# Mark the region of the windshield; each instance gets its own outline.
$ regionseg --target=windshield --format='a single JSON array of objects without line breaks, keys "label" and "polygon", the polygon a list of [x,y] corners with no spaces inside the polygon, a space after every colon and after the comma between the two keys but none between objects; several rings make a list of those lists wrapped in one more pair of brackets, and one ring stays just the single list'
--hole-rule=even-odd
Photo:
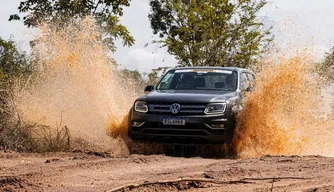
[{"label": "windshield", "polygon": [[233,71],[225,70],[198,69],[197,69],[187,69],[183,70],[172,70],[167,73],[162,79],[158,85],[156,90],[208,90],[229,91],[235,91],[237,88],[237,72]]}]

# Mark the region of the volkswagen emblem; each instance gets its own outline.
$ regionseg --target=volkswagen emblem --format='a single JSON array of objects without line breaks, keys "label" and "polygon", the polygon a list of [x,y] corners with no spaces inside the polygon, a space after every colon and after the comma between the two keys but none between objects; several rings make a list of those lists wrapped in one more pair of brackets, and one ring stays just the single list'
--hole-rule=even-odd
[{"label": "volkswagen emblem", "polygon": [[175,103],[171,105],[170,110],[172,114],[176,114],[179,113],[179,112],[181,108],[181,106],[179,104]]}]

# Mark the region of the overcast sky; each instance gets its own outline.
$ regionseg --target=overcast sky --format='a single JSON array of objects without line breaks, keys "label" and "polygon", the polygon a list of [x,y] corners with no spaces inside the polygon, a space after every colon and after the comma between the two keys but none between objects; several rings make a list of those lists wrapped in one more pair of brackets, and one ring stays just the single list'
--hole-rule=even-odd
[{"label": "overcast sky", "polygon": [[[269,2],[265,9],[259,15],[274,27],[275,43],[280,46],[290,48],[291,46],[300,47],[312,47],[316,56],[320,59],[325,51],[328,51],[334,44],[334,0],[274,0]],[[132,0],[130,7],[125,8],[123,17],[121,19],[122,24],[126,26],[136,40],[136,44],[130,48],[121,46],[121,43],[117,43],[118,47],[117,51],[113,56],[119,64],[131,69],[136,69],[147,72],[151,69],[161,66],[172,66],[176,64],[174,58],[167,53],[165,49],[160,49],[158,45],[151,44],[145,48],[145,44],[152,41],[153,37],[148,18],[147,16],[150,10],[149,4],[149,0]],[[9,15],[17,12],[17,8],[20,0],[0,0],[0,36],[7,40],[12,34],[21,50],[27,50],[29,47],[28,43],[29,33],[21,21],[8,21]]]}]

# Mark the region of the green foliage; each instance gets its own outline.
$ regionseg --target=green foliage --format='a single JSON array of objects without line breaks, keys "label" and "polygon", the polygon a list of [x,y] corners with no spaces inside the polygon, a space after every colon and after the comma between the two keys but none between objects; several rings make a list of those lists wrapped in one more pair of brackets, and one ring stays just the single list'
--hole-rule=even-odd
[{"label": "green foliage", "polygon": [[7,41],[0,38],[0,118],[3,118],[2,114],[3,116],[4,111],[7,111],[7,105],[5,101],[5,100],[8,96],[8,88],[11,84],[12,80],[15,78],[27,77],[31,72],[31,68],[29,64],[27,55],[23,52],[23,53],[19,52],[13,40],[10,39]]},{"label": "green foliage", "polygon": [[137,70],[122,69],[121,71],[120,69],[120,73],[121,77],[132,80],[134,82],[138,84],[139,85],[141,85],[145,83],[145,81],[143,75],[144,74],[142,74]]},{"label": "green foliage", "polygon": [[8,99],[11,95],[10,91],[10,87],[12,84],[14,78],[22,78],[26,77],[30,74],[31,70],[27,57],[25,53],[20,53],[15,46],[14,41],[10,40],[6,41],[0,38],[0,129],[2,124],[4,126],[4,122],[9,115],[11,111],[10,106],[8,103]]},{"label": "green foliage", "polygon": [[0,67],[0,87],[2,83],[6,78],[7,76],[6,75],[2,70]]},{"label": "green foliage", "polygon": [[317,70],[319,74],[323,77],[324,77],[327,82],[334,82],[334,47],[329,51],[331,52],[326,53],[325,58],[325,60],[317,65]]},{"label": "green foliage", "polygon": [[[102,39],[108,44],[112,51],[117,50],[114,43],[116,39],[123,39],[123,46],[132,46],[134,43],[134,38],[130,34],[126,27],[119,23],[119,18],[123,13],[123,6],[130,6],[130,0],[23,0],[18,7],[20,13],[29,13],[23,18],[24,24],[30,27],[35,27],[39,24],[45,22],[50,22],[64,25],[69,23],[70,20],[92,15],[103,31],[104,33]],[[10,16],[9,20],[20,20],[20,17],[17,13]]]},{"label": "green foliage", "polygon": [[13,87],[12,85],[18,86],[14,83],[14,80],[18,80],[21,82],[25,82],[31,76],[33,71],[29,63],[29,59],[25,53],[18,50],[12,38],[7,41],[0,38],[0,147],[7,148],[18,151],[31,151],[35,152],[58,151],[67,151],[70,147],[69,139],[70,140],[69,132],[67,127],[58,127],[55,129],[45,126],[36,124],[30,124],[25,122],[21,119],[18,111],[16,111]]},{"label": "green foliage", "polygon": [[160,38],[159,43],[168,48],[168,52],[175,56],[181,66],[231,66],[246,67],[256,62],[272,40],[271,32],[271,28],[266,29],[261,21],[257,18],[257,14],[265,5],[267,1],[243,0],[232,1],[224,0],[150,0],[151,12],[149,17],[154,34],[158,34]]},{"label": "green foliage", "polygon": [[15,77],[17,77],[28,74],[30,72],[30,68],[27,57],[25,53],[20,53],[16,47],[14,41],[10,39],[10,40],[6,41],[1,38],[0,39],[0,85],[2,86],[9,80]]},{"label": "green foliage", "polygon": [[14,108],[14,102],[11,98],[12,94],[11,85],[13,85],[13,80],[16,78],[25,78],[31,73],[31,69],[26,54],[19,52],[13,40],[10,39],[7,41],[1,38],[0,39],[0,146],[5,147],[5,148],[10,147],[11,149],[20,150],[23,148],[23,144],[27,144],[30,136],[23,125],[22,127],[20,121],[13,122],[12,116]]}]

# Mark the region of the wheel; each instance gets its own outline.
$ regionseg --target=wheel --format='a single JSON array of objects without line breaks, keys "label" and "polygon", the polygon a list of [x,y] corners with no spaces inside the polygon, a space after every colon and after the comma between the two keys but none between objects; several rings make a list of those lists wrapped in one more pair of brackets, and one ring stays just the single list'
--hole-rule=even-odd
[{"label": "wheel", "polygon": [[225,139],[225,144],[231,144],[233,140],[235,128],[236,128],[236,122],[235,122],[231,123],[231,124],[227,126],[226,130]]},{"label": "wheel", "polygon": [[154,143],[155,142],[142,141],[132,140],[132,142],[130,146],[129,145],[130,153],[131,154],[137,154],[148,155],[159,154],[163,154],[163,148],[162,144]]}]

